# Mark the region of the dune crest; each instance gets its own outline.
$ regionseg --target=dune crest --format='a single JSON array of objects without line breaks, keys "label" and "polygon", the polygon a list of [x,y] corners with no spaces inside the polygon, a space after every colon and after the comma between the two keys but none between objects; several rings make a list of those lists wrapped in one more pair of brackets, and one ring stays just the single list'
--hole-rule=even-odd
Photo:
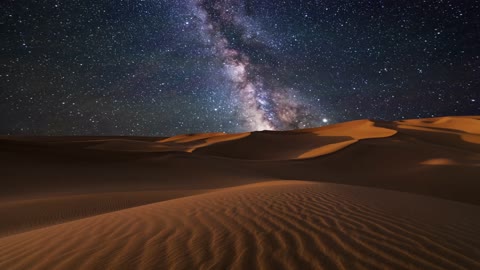
[{"label": "dune crest", "polygon": [[360,120],[323,127],[288,131],[264,131],[233,134],[218,133],[181,135],[168,138],[110,137],[0,137],[0,161],[2,172],[0,195],[0,269],[449,269],[480,269],[480,149],[479,116],[407,120],[391,122],[367,120]]},{"label": "dune crest", "polygon": [[305,159],[317,157],[328,154],[333,153],[342,149],[349,146],[350,145],[355,143],[359,141],[357,140],[347,140],[347,141],[336,143],[328,144],[324,146],[310,150],[309,151],[298,156],[298,159]]},{"label": "dune crest", "polygon": [[[329,126],[325,128],[308,129],[308,132],[311,132],[321,137],[330,137],[351,136],[352,139],[337,143],[328,144],[308,151],[309,152],[304,153],[298,157],[299,159],[308,158],[312,158],[333,153],[342,149],[363,139],[386,138],[394,135],[398,132],[392,129],[376,127],[374,122],[370,120],[360,120]],[[304,130],[299,132],[305,132]]]},{"label": "dune crest", "polygon": [[446,129],[480,135],[480,120],[476,117],[440,117],[442,118],[420,119],[399,121],[399,123],[416,126],[433,128],[440,129]]},{"label": "dune crest", "polygon": [[382,127],[377,127],[375,121],[369,120],[359,120],[355,121],[347,122],[314,129],[307,130],[321,136],[350,136],[356,140],[378,138],[382,138],[389,137],[394,135],[398,132],[393,129]]},{"label": "dune crest", "polygon": [[477,207],[424,197],[395,192],[330,184],[290,181],[281,181],[241,187],[133,208],[32,231],[0,239],[0,269],[88,269],[100,266],[104,269],[205,269],[209,268],[222,269],[293,269],[319,268],[328,269],[401,269],[474,269],[480,267],[478,252],[480,220]]}]

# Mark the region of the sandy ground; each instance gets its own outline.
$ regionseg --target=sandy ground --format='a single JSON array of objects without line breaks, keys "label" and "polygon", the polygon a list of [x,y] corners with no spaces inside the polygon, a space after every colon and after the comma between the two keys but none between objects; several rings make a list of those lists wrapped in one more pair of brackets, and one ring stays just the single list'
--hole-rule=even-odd
[{"label": "sandy ground", "polygon": [[220,133],[183,135],[167,138],[115,137],[0,137],[0,164],[2,173],[0,195],[0,269],[480,269],[480,116],[407,120],[394,122],[361,120],[318,128],[279,132],[266,131],[237,134]]}]

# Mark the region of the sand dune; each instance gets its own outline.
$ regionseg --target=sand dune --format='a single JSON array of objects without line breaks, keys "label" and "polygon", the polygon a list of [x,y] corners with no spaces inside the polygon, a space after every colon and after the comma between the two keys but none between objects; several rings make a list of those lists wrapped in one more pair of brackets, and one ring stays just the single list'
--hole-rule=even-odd
[{"label": "sand dune", "polygon": [[6,235],[13,234],[46,226],[61,223],[86,217],[142,205],[207,192],[210,190],[171,190],[163,191],[159,191],[127,192],[95,193],[78,195],[48,196],[44,196],[40,198],[21,200],[7,201],[0,203],[0,216],[9,221],[0,223],[0,237]]},{"label": "sand dune", "polygon": [[400,123],[408,125],[438,129],[444,129],[451,130],[464,133],[469,133],[473,134],[480,135],[480,127],[478,123],[480,119],[479,117],[440,117],[442,118],[419,119],[400,121],[398,122]]},{"label": "sand dune", "polygon": [[480,217],[476,206],[402,193],[330,184],[288,181],[282,181],[251,185],[133,208],[6,237],[0,239],[0,269],[84,269],[97,268],[108,269],[287,269],[476,269],[480,267]]},{"label": "sand dune", "polygon": [[266,131],[235,134],[216,133],[181,135],[168,138],[110,137],[0,137],[0,164],[2,171],[0,195],[0,269],[315,269],[480,269],[480,121],[479,116],[406,120],[393,122],[361,120],[317,128],[278,132]]},{"label": "sand dune", "polygon": [[245,137],[235,140],[220,143],[207,147],[196,149],[195,152],[209,155],[254,160],[285,160],[309,158],[325,155],[335,152],[344,148],[363,139],[381,138],[393,136],[397,131],[391,129],[376,127],[374,121],[364,120],[359,120],[320,128],[299,130],[287,132],[275,132],[269,131],[255,132]]}]

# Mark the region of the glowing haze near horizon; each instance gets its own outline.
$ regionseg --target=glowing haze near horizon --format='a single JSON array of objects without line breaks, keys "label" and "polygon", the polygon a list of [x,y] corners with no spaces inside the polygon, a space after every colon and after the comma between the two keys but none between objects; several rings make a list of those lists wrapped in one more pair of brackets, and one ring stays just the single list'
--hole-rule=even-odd
[{"label": "glowing haze near horizon", "polygon": [[6,27],[6,36],[1,40],[2,62],[0,73],[0,134],[25,135],[167,135],[218,131],[235,132],[250,130],[280,130],[310,127],[363,118],[391,120],[449,115],[480,115],[480,34],[478,30],[480,9],[478,1],[407,1],[390,3],[385,1],[300,0],[292,1],[230,0],[48,1],[6,0],[2,5],[1,23]]}]

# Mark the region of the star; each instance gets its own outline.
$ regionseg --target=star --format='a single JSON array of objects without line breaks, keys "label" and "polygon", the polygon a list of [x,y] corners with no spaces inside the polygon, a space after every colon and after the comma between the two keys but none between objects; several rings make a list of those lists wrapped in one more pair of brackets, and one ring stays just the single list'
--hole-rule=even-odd
[{"label": "star", "polygon": [[374,4],[370,1],[306,1],[197,0],[177,1],[72,1],[68,6],[54,1],[48,5],[32,1],[8,1],[3,6],[5,31],[1,41],[2,63],[0,67],[0,134],[23,135],[133,135],[166,136],[182,133],[197,133],[221,131],[233,132],[305,128],[364,118],[391,120],[437,116],[479,114],[479,61],[478,48],[480,37],[477,21],[480,8],[475,1],[430,1]]}]

